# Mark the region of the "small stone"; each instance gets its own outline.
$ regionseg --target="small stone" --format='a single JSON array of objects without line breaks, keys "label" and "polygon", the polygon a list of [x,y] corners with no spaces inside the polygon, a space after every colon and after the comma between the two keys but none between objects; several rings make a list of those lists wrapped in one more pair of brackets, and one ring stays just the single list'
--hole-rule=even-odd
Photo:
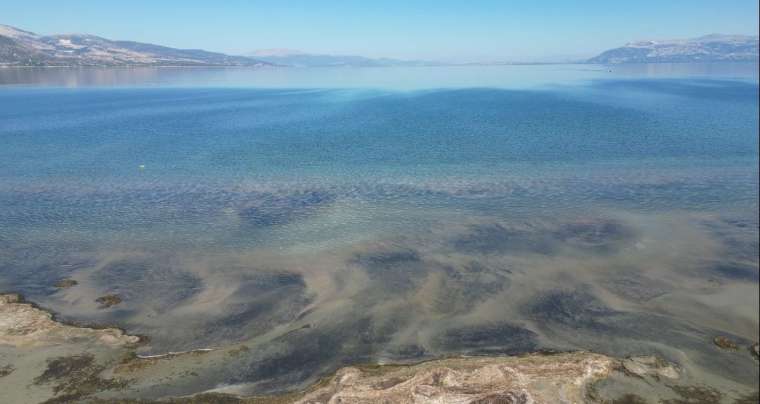
[{"label": "small stone", "polygon": [[100,308],[108,308],[118,304],[122,302],[122,300],[120,296],[113,294],[109,295],[98,297],[95,301],[101,305]]},{"label": "small stone", "polygon": [[738,347],[736,343],[730,339],[724,336],[718,336],[713,339],[713,343],[717,346],[722,349],[729,350],[736,350]]},{"label": "small stone", "polygon": [[643,356],[629,357],[622,361],[622,365],[627,372],[640,377],[651,376],[657,378],[663,377],[670,379],[678,379],[680,375],[677,366],[663,359],[652,355],[648,356]]},{"label": "small stone", "polygon": [[12,365],[8,365],[4,366],[0,366],[0,377],[4,377],[7,376],[12,373],[15,369]]}]

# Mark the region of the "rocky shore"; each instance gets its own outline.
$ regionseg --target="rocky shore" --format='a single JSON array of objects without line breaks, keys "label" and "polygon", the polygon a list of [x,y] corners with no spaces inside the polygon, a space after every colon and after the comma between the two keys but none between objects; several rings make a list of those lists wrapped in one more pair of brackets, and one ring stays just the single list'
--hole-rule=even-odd
[{"label": "rocky shore", "polygon": [[618,363],[613,359],[602,355],[583,352],[552,355],[528,355],[520,357],[472,357],[438,360],[407,366],[349,367],[340,370],[322,386],[306,394],[294,402],[301,403],[360,403],[371,402],[416,403],[424,402],[439,403],[547,403],[564,402],[573,403],[585,401],[587,387],[590,383],[608,376]]},{"label": "rocky shore", "polygon": [[66,343],[76,340],[102,344],[115,347],[139,343],[140,337],[127,335],[121,330],[114,328],[106,328],[98,329],[66,325],[55,320],[51,313],[38,308],[32,304],[27,302],[18,294],[5,294],[0,296],[0,345],[9,345],[15,347],[31,347]]},{"label": "rocky shore", "polygon": [[233,394],[235,386],[197,390],[192,396],[173,392],[192,390],[194,378],[204,371],[220,369],[249,349],[244,345],[143,357],[136,354],[135,349],[141,340],[115,328],[91,328],[69,325],[56,321],[52,314],[35,306],[16,294],[0,295],[0,389],[11,403],[51,403],[86,402],[111,403],[370,403],[568,403],[647,403],[647,393],[655,392],[666,399],[652,402],[681,403],[705,403],[716,402],[747,403],[757,399],[757,392],[731,397],[707,386],[683,384],[683,371],[678,365],[656,356],[617,358],[590,352],[536,353],[517,356],[479,356],[446,358],[408,365],[361,365],[344,367],[303,390],[280,395],[245,397]]}]

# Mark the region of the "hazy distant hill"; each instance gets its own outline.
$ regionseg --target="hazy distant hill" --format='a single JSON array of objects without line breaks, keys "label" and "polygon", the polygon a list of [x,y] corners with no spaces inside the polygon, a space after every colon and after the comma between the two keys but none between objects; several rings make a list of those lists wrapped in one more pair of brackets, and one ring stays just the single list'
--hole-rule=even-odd
[{"label": "hazy distant hill", "polygon": [[0,65],[35,66],[132,66],[136,65],[157,66],[259,66],[270,65],[270,63],[252,58],[240,56],[234,56],[194,49],[177,49],[163,46],[129,41],[115,41],[91,35],[82,35],[78,34],[42,36],[5,25],[0,25]]},{"label": "hazy distant hill", "polygon": [[680,40],[648,41],[633,42],[621,47],[606,51],[595,57],[588,60],[589,63],[613,64],[618,63],[662,63],[685,62],[712,62],[723,61],[758,62],[758,36],[726,35],[713,34],[697,38]]},{"label": "hazy distant hill", "polygon": [[298,67],[323,67],[340,66],[363,67],[396,66],[422,66],[437,65],[434,62],[409,60],[404,60],[385,58],[370,58],[361,56],[351,55],[311,54],[294,50],[284,49],[265,49],[250,53],[249,56],[275,64]]}]

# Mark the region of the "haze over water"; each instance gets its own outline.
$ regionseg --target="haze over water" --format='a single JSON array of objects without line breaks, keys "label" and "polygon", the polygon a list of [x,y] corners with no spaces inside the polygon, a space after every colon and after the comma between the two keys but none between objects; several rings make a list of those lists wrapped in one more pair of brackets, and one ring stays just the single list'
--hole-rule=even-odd
[{"label": "haze over water", "polygon": [[446,88],[532,88],[548,85],[559,85],[607,79],[654,78],[695,78],[732,79],[758,81],[757,65],[751,63],[662,64],[632,64],[615,66],[558,64],[534,65],[481,65],[400,67],[270,68],[255,69],[230,67],[226,68],[141,67],[133,68],[7,68],[0,70],[0,84],[16,86],[91,87],[181,87],[290,88],[346,89],[423,90]]},{"label": "haze over water", "polygon": [[[112,324],[151,338],[143,353],[159,353],[245,342],[251,351],[227,365],[211,365],[202,382],[171,388],[185,394],[226,385],[248,394],[296,388],[341,365],[372,361],[414,361],[451,354],[523,353],[541,349],[592,350],[616,356],[657,354],[684,367],[689,380],[728,389],[757,388],[758,362],[716,350],[710,343],[714,335],[728,335],[742,342],[758,341],[758,80],[756,64],[603,66],[572,65],[349,69],[0,69],[0,289],[18,291],[69,320]],[[122,304],[103,311],[94,300],[109,293],[122,296]],[[52,286],[63,277],[78,280],[79,286],[61,291]]]}]

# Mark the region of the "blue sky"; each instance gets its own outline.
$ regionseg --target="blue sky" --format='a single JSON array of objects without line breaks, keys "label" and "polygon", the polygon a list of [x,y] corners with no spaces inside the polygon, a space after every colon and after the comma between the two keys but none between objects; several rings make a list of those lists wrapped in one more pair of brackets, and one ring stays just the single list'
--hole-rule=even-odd
[{"label": "blue sky", "polygon": [[570,1],[413,0],[357,1],[324,0],[262,1],[138,0],[124,1],[44,0],[34,1],[0,0],[0,22],[43,34],[62,33],[90,33],[112,39],[127,39],[184,48],[199,48],[230,53],[243,53],[262,48],[288,48],[317,53],[333,53],[406,58],[469,61],[506,61],[537,60],[567,56],[588,56],[633,40],[690,37],[711,33],[758,34],[758,0]]}]

